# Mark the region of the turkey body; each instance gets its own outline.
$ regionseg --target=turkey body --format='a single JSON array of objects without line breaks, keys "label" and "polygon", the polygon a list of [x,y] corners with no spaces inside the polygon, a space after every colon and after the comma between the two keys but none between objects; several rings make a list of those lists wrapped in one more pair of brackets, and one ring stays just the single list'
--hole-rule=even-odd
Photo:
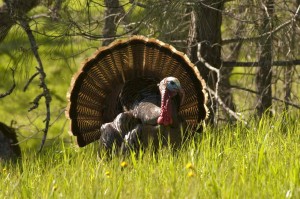
[{"label": "turkey body", "polygon": [[9,161],[10,160],[14,161],[15,160],[21,156],[21,152],[20,148],[17,144],[17,139],[15,131],[10,127],[1,122],[0,123],[0,163],[3,162]]},{"label": "turkey body", "polygon": [[207,116],[205,85],[197,69],[184,54],[178,51],[173,47],[158,40],[146,38],[142,36],[134,36],[126,40],[119,40],[106,47],[100,48],[93,57],[88,59],[74,76],[71,82],[71,86],[67,95],[69,102],[65,115],[71,120],[70,127],[72,135],[76,136],[78,145],[82,147],[97,140],[101,141],[107,149],[111,149],[114,144],[120,147],[126,145],[130,148],[139,144],[148,146],[150,139],[155,143],[161,138],[175,145],[181,142],[187,131],[193,131]]},{"label": "turkey body", "polygon": [[[173,77],[167,77],[162,80],[155,90],[155,85],[151,85],[149,90],[149,86],[139,92],[139,95],[129,110],[125,110],[116,117],[113,122],[108,123],[101,125],[101,136],[100,140],[107,149],[111,150],[114,144],[122,148],[123,153],[130,149],[135,149],[141,146],[146,147],[151,143],[155,149],[160,145],[164,145],[169,144],[173,146],[179,146],[179,145],[183,139],[181,130],[186,127],[184,119],[178,115],[178,112],[183,99],[184,93],[183,89],[181,88],[179,80]],[[172,92],[168,87],[173,87],[173,93],[167,97],[167,93]],[[121,98],[128,97],[127,95],[123,96],[120,96]],[[140,78],[139,81],[143,81]]]}]

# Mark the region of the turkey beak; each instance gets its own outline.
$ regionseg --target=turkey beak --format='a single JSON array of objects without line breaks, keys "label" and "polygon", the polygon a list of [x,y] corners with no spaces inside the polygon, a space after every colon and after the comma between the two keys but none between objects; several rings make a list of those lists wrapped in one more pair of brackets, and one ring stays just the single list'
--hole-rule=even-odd
[{"label": "turkey beak", "polygon": [[180,97],[180,105],[184,105],[183,104],[185,97],[185,93],[183,89],[181,88],[180,88],[178,93]]}]

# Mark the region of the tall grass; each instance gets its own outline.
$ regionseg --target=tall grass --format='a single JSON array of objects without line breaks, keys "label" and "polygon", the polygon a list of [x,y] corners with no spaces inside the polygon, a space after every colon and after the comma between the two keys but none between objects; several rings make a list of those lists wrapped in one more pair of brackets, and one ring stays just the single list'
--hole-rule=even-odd
[{"label": "tall grass", "polygon": [[264,118],[260,123],[252,122],[247,126],[240,124],[233,126],[228,126],[218,130],[207,129],[202,135],[196,137],[179,150],[174,152],[167,148],[163,148],[156,155],[147,150],[136,155],[132,154],[124,158],[116,156],[109,158],[104,156],[98,157],[97,152],[97,145],[91,145],[85,148],[78,148],[73,145],[66,145],[63,141],[58,141],[38,155],[34,152],[23,150],[23,161],[16,165],[1,165],[0,198],[300,198],[300,150],[300,141],[298,117],[277,116],[272,119]]}]

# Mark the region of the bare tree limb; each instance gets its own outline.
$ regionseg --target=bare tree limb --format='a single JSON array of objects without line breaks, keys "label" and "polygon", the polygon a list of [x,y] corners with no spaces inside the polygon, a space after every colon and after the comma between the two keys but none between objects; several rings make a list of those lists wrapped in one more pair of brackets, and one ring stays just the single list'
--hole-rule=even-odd
[{"label": "bare tree limb", "polygon": [[131,0],[128,2],[132,4],[135,5],[136,5],[142,8],[149,8],[147,5],[140,2],[138,2],[135,0]]},{"label": "bare tree limb", "polygon": [[[230,61],[224,61],[222,64],[223,67],[233,67],[237,66],[244,67],[260,67],[259,62],[246,62]],[[272,62],[272,66],[289,66],[300,65],[300,60],[282,60],[280,61],[274,61]]]},{"label": "bare tree limb", "polygon": [[213,90],[208,87],[206,87],[207,91],[213,95],[218,103],[220,104],[218,105],[221,105],[223,109],[227,112],[237,120],[242,122],[247,125],[248,123],[242,119],[238,116],[240,114],[238,113],[237,113],[232,110],[228,107],[226,105],[218,95]]},{"label": "bare tree limb", "polygon": [[38,108],[40,99],[44,96],[43,92],[41,95],[40,93],[37,97],[36,95],[36,98],[30,103],[34,105],[30,108],[29,109],[28,111],[30,112],[31,111],[37,108]]},{"label": "bare tree limb", "polygon": [[35,74],[30,77],[23,89],[24,93],[26,91],[29,85],[36,76],[39,75],[39,72],[36,72]]},{"label": "bare tree limb", "polygon": [[260,40],[262,38],[266,36],[268,36],[277,32],[290,25],[296,21],[300,11],[300,7],[299,5],[293,17],[289,20],[282,24],[278,26],[274,29],[272,31],[266,32],[255,37],[243,37],[228,39],[223,39],[222,41],[222,45],[226,45],[231,43],[243,41],[241,42],[248,42]]},{"label": "bare tree limb", "polygon": [[3,98],[11,94],[15,88],[16,87],[14,74],[15,70],[13,69],[11,69],[12,73],[13,80],[13,84],[10,89],[6,92],[2,94],[0,94],[0,98]]},{"label": "bare tree limb", "polygon": [[[272,97],[273,100],[281,102],[293,107],[296,107],[294,108],[300,109],[300,105],[295,104],[285,100],[280,99],[276,97]],[[231,88],[240,90],[252,93],[257,95],[261,95],[259,93],[253,90],[245,88],[239,87],[240,86],[231,85]]]},{"label": "bare tree limb", "polygon": [[[284,94],[285,92],[284,100],[290,102],[291,100],[292,84],[293,80],[293,76],[295,68],[295,66],[289,66],[285,68],[284,73]],[[288,40],[290,40],[291,45],[289,47],[289,52],[293,52],[292,53],[288,53],[289,57],[293,57],[291,58],[297,57],[297,56],[295,52],[297,43],[296,40],[296,24],[292,22],[291,33],[290,37],[286,36]],[[300,8],[300,1],[297,1],[298,9]],[[288,110],[288,104],[285,103],[285,109]]]},{"label": "bare tree limb", "polygon": [[26,33],[30,42],[31,48],[32,51],[38,63],[37,70],[38,73],[40,77],[40,86],[43,90],[42,94],[38,95],[33,102],[34,104],[35,105],[28,110],[30,111],[38,107],[38,103],[43,96],[45,99],[46,112],[46,117],[44,121],[45,123],[45,128],[43,129],[44,135],[42,139],[42,142],[40,146],[39,152],[41,151],[45,143],[48,131],[50,119],[50,107],[51,97],[50,92],[45,81],[46,76],[42,62],[38,52],[38,47],[34,36],[28,22],[26,20],[22,19],[21,18],[20,23],[20,24]]},{"label": "bare tree limb", "polygon": [[[211,65],[205,60],[201,57],[200,52],[200,44],[198,44],[198,48],[197,55],[198,61],[202,62],[205,66],[206,67],[210,70],[215,72],[217,75],[217,80],[215,86],[215,91],[214,93],[215,99],[219,98],[218,94],[218,90],[220,79],[220,70],[216,68]],[[217,114],[216,116],[217,110],[217,109],[216,107],[216,113],[214,115],[215,115],[214,119],[214,123],[217,124]]]},{"label": "bare tree limb", "polygon": [[207,86],[207,88],[206,88],[211,95],[213,95],[217,103],[222,106],[222,108],[237,120],[242,122],[247,125],[247,122],[243,120],[239,117],[237,113],[236,113],[228,107],[226,105],[219,96],[218,93],[218,89],[220,78],[220,70],[212,66],[208,63],[199,55],[198,54],[198,59],[209,69],[217,73],[217,78],[216,87],[215,91],[214,91]]},{"label": "bare tree limb", "polygon": [[226,45],[232,43],[239,42],[243,41],[241,42],[250,42],[257,41],[264,37],[275,33],[279,31],[292,23],[293,20],[290,20],[282,24],[273,30],[259,35],[254,37],[243,37],[228,39],[223,39],[222,41],[222,45]]},{"label": "bare tree limb", "polygon": [[50,9],[51,14],[50,14],[52,19],[56,20],[60,17],[59,12],[62,6],[63,0],[56,0],[54,3],[53,7]]}]

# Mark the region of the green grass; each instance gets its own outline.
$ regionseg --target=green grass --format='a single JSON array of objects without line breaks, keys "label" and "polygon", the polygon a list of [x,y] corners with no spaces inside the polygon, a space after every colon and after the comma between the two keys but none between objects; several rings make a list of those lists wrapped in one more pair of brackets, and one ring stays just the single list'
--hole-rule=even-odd
[{"label": "green grass", "polygon": [[[137,157],[132,154],[125,158],[115,156],[110,159],[97,157],[97,145],[91,145],[85,148],[78,148],[72,144],[67,144],[58,140],[38,154],[33,151],[23,150],[23,161],[18,165],[2,165],[0,184],[0,198],[300,198],[300,136],[297,130],[299,126],[299,116],[291,116],[287,119],[278,115],[272,119],[263,119],[260,123],[252,122],[249,126],[239,125],[232,127],[228,126],[218,130],[207,129],[203,135],[192,140],[184,147],[177,152],[173,152],[167,148],[162,149],[155,155],[148,151],[141,153]],[[120,166],[123,161],[127,162],[127,167]]]}]

